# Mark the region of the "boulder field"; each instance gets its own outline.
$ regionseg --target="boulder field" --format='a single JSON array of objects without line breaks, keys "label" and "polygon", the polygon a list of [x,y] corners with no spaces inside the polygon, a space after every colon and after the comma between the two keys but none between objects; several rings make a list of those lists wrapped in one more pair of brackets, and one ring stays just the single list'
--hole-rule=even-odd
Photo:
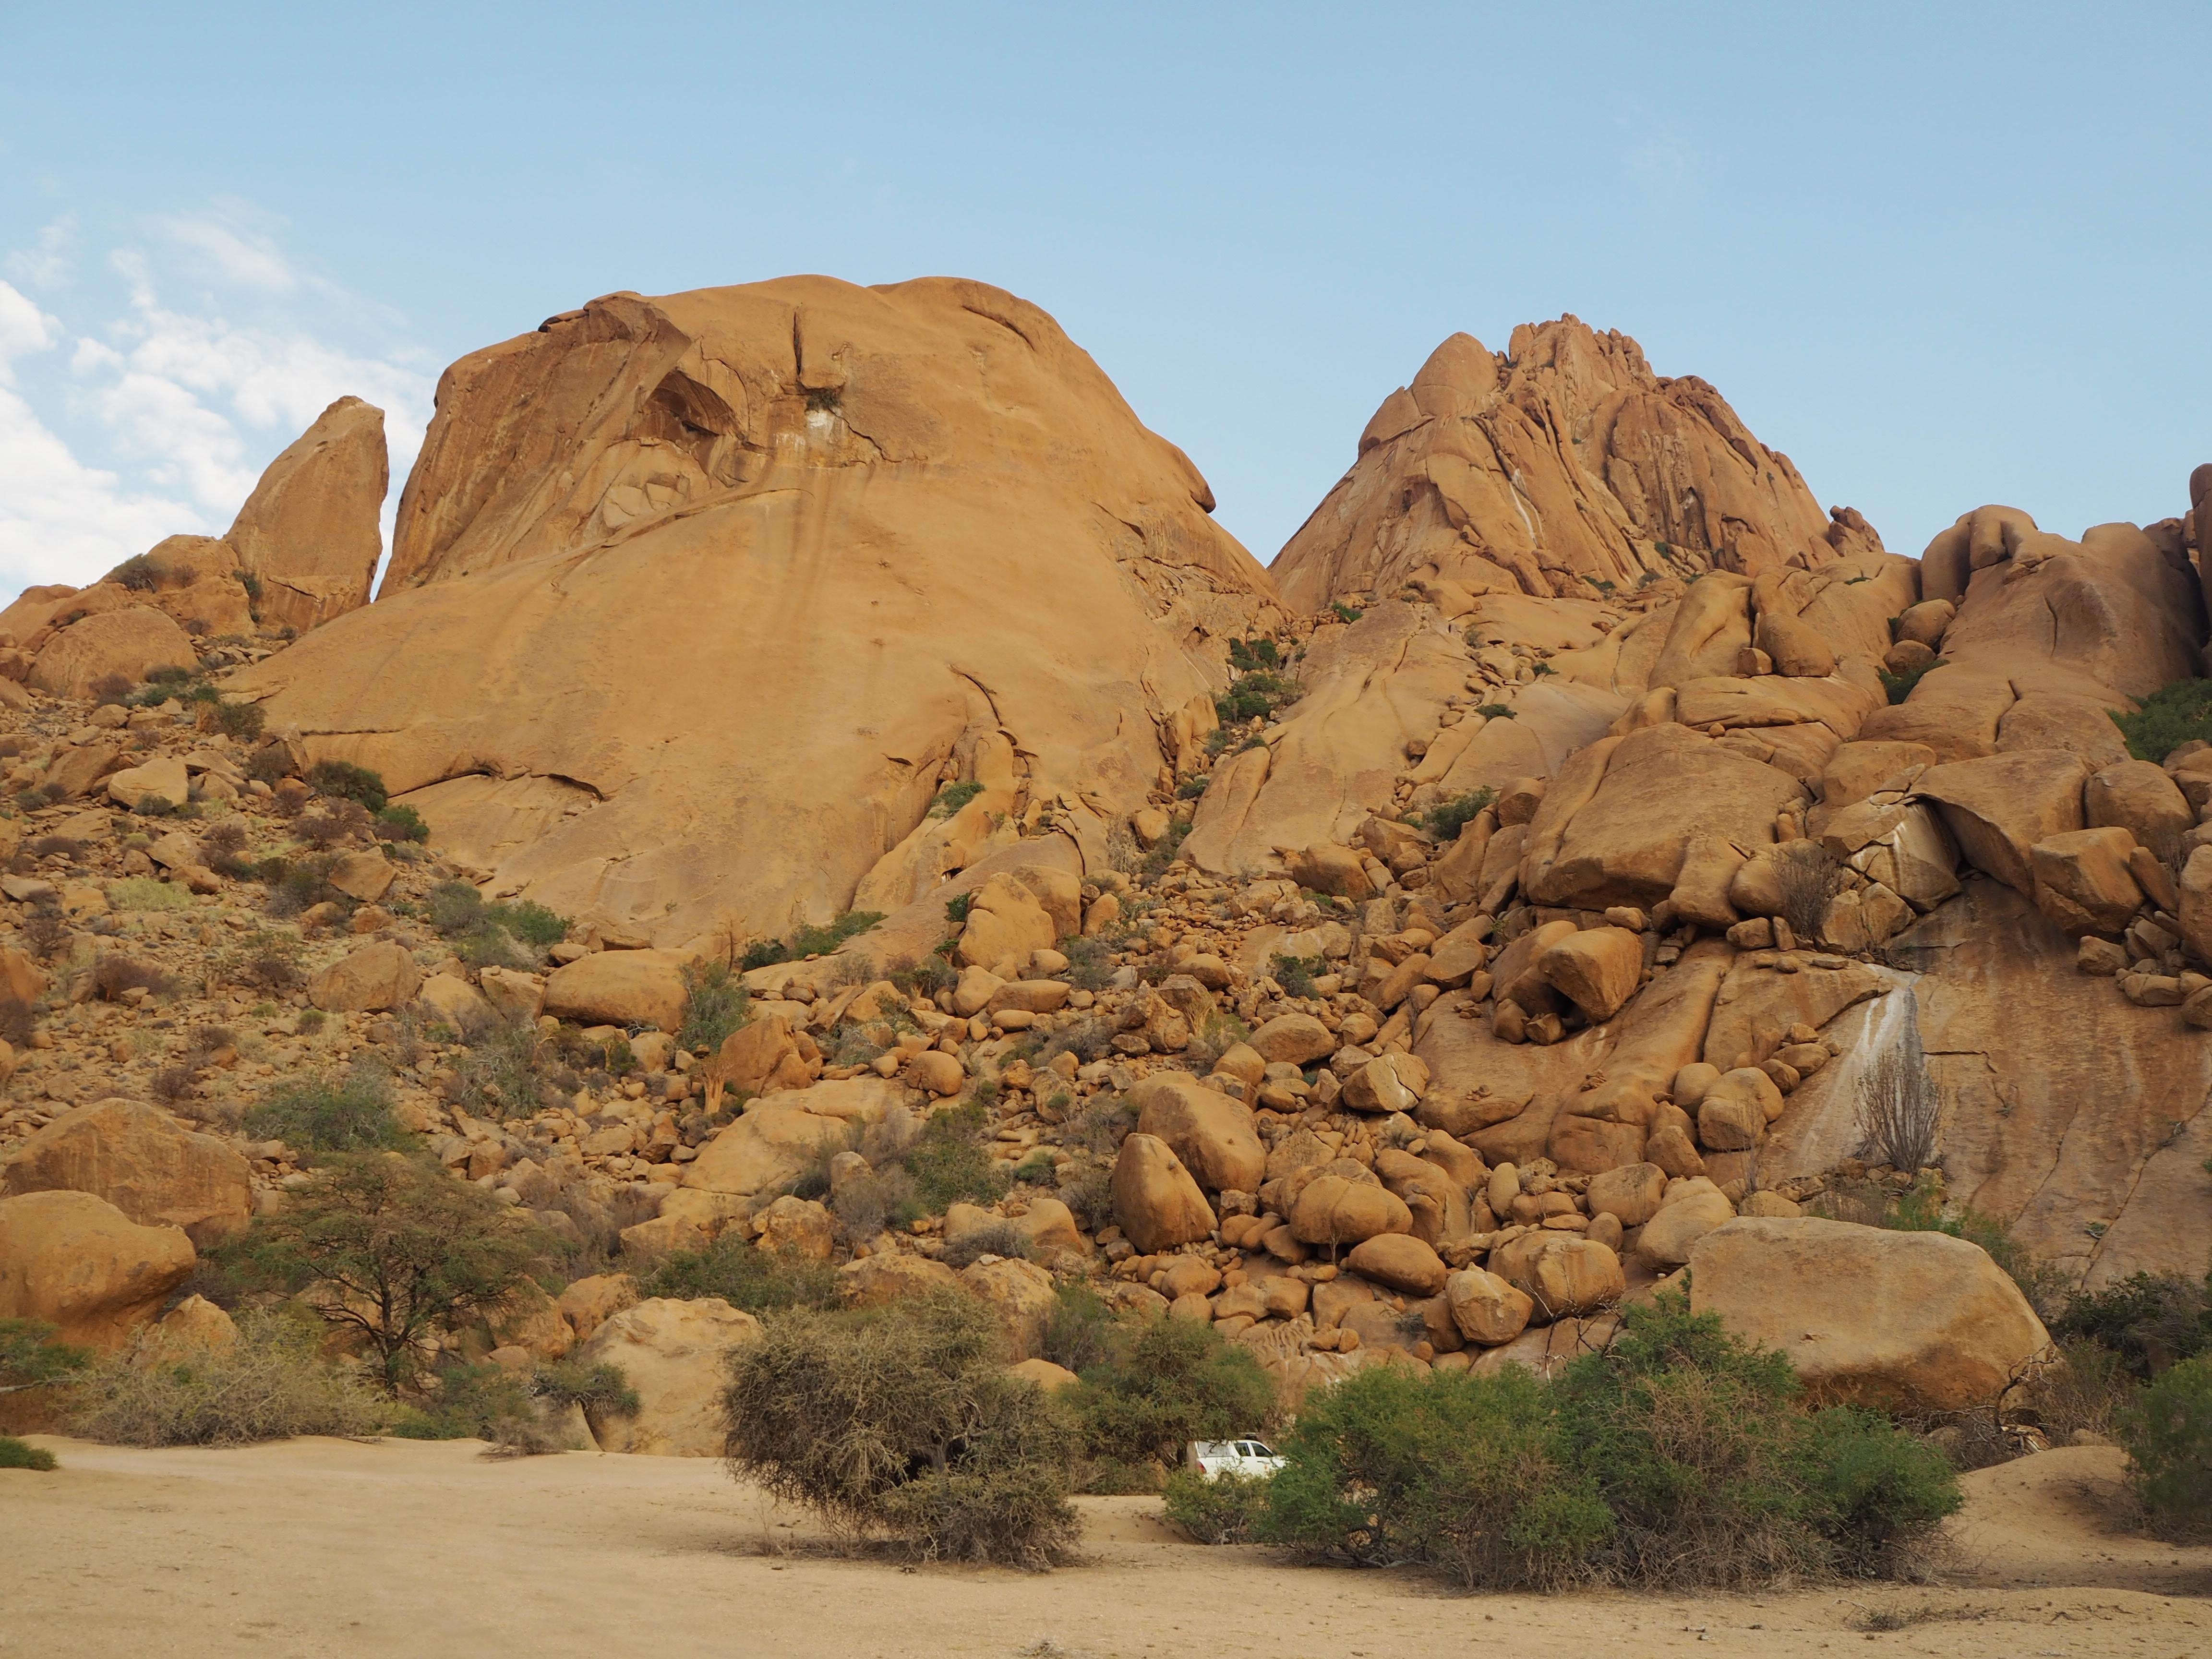
[{"label": "boulder field", "polygon": [[[723,1304],[639,1298],[652,1260],[729,1235],[828,1265],[855,1306],[957,1285],[987,1301],[1033,1372],[1056,1283],[1085,1281],[1117,1308],[1208,1321],[1299,1389],[1374,1362],[1548,1371],[1611,1334],[1620,1303],[1688,1274],[1696,1303],[1785,1352],[1820,1395],[1928,1413],[1992,1402],[2046,1346],[2035,1310],[1975,1245],[1855,1224],[1852,1210],[1916,1186],[1993,1218],[2072,1283],[2206,1270],[2212,1046],[2212,748],[2133,751],[2117,717],[2203,670],[2207,627],[2197,514],[2055,536],[2013,507],[1976,507],[1911,560],[1811,490],[1702,380],[1657,377],[1632,341],[1567,318],[1519,330],[1502,356],[1455,335],[1375,415],[1346,473],[1268,569],[1213,524],[1206,483],[1042,311],[983,284],[935,279],[870,289],[811,276],[659,298],[615,294],[454,364],[400,507],[390,571],[366,603],[382,447],[349,399],[282,457],[226,538],[167,543],[82,592],[35,590],[0,614],[1,978],[10,1014],[0,1139],[0,1302],[112,1346],[164,1311],[205,1245],[287,1200],[301,1155],[235,1127],[276,1087],[360,1061],[390,1071],[401,1121],[445,1166],[605,1253],[557,1302],[451,1341],[524,1362],[577,1347],[629,1370],[647,1407],[584,1425],[605,1447],[707,1454],[719,1354],[751,1321]],[[897,1226],[884,1194],[924,1137],[956,1133],[1002,1182]],[[556,929],[500,959],[453,918],[454,890],[555,912]],[[679,1040],[702,965],[741,969],[748,1018],[721,1042]],[[1864,1108],[1900,1078],[1925,1144],[1897,1168]],[[356,775],[364,767],[427,827],[427,846],[334,799]],[[521,1086],[483,1058],[500,1031],[535,1026],[547,1058]],[[312,894],[276,868],[316,857]]]}]

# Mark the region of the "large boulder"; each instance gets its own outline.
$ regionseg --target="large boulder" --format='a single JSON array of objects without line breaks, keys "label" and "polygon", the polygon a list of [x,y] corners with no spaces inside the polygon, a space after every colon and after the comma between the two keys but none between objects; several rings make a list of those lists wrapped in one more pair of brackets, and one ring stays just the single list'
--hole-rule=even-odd
[{"label": "large boulder", "polygon": [[1251,1047],[1270,1063],[1287,1063],[1303,1066],[1328,1057],[1339,1047],[1337,1037],[1316,1017],[1301,1012],[1288,1012],[1276,1016],[1261,1025],[1249,1038]]},{"label": "large boulder", "polygon": [[1110,1188],[1115,1223],[1137,1249],[1150,1253],[1206,1239],[1215,1229],[1215,1216],[1201,1189],[1165,1141],[1154,1135],[1133,1131],[1125,1138],[1111,1176]]},{"label": "large boulder", "polygon": [[1637,991],[1644,964],[1643,941],[1638,934],[1620,927],[1606,927],[1579,931],[1547,947],[1537,960],[1537,970],[1558,991],[1577,1006],[1591,1022],[1599,1024],[1612,1018]]},{"label": "large boulder", "polygon": [[379,940],[360,947],[311,978],[307,990],[313,1006],[330,1012],[380,1012],[402,1007],[415,998],[422,980],[420,969],[406,949],[392,940]]},{"label": "large boulder", "polygon": [[0,1199],[0,1317],[43,1321],[56,1327],[59,1341],[106,1350],[124,1347],[135,1329],[155,1317],[172,1291],[191,1274],[198,1259],[190,1238],[178,1227],[140,1225],[104,1199],[77,1191],[46,1190]]},{"label": "large boulder", "polygon": [[686,1167],[682,1183],[686,1188],[738,1195],[763,1194],[789,1184],[812,1165],[852,1146],[854,1127],[843,1118],[806,1109],[804,1104],[811,1091],[775,1096],[755,1103],[700,1147],[698,1156]]},{"label": "large boulder", "polygon": [[2030,850],[2037,842],[2083,827],[2083,787],[2090,769],[2076,755],[2058,749],[2032,749],[1951,762],[1928,769],[1914,783],[1916,795],[1939,804],[1945,823],[1969,862],[2031,897],[2035,890]]},{"label": "large boulder", "polygon": [[1451,1273],[1445,1282],[1445,1293],[1454,1321],[1466,1340],[1484,1346],[1497,1346],[1514,1340],[1527,1327],[1534,1308],[1533,1297],[1506,1280],[1481,1268],[1471,1267]]},{"label": "large boulder", "polygon": [[1061,936],[1051,915],[1029,888],[1006,874],[991,877],[972,896],[967,919],[954,954],[962,965],[990,969],[1010,961],[1018,963],[1034,951],[1052,948]]},{"label": "large boulder", "polygon": [[1265,1178],[1268,1154],[1259,1140],[1252,1109],[1182,1072],[1164,1071],[1146,1077],[1128,1091],[1127,1099],[1138,1110],[1138,1131],[1163,1139],[1204,1189],[1255,1192]]},{"label": "large boulder", "polygon": [[1017,1361],[1039,1357],[1045,1328],[1057,1304],[1053,1277],[1048,1272],[1028,1261],[1003,1257],[973,1264],[958,1273],[960,1284],[992,1310],[1005,1337],[1009,1356]]},{"label": "large boulder", "polygon": [[1412,1232],[1413,1213],[1404,1200],[1370,1179],[1362,1182],[1335,1174],[1323,1174],[1308,1182],[1297,1197],[1288,1221],[1294,1237],[1309,1244],[1360,1244],[1380,1235]]},{"label": "large boulder", "polygon": [[2047,1332],[2018,1287],[1978,1245],[1940,1233],[1898,1231],[1814,1218],[1742,1218],[1705,1233],[1689,1252],[1692,1310],[1717,1313],[1735,1334],[1786,1355],[1814,1397],[1895,1411],[1958,1411],[1990,1406],[2051,1346]]},{"label": "large boulder", "polygon": [[586,1413],[594,1438],[602,1451],[663,1455],[717,1457],[724,1453],[726,1431],[722,1408],[729,1352],[759,1334],[759,1320],[718,1298],[684,1300],[653,1297],[607,1316],[574,1354],[582,1364],[611,1364],[619,1367],[641,1401],[635,1413],[589,1407]]},{"label": "large boulder", "polygon": [[543,1007],[546,1013],[584,1022],[652,1027],[675,1032],[682,1024],[688,994],[683,970],[687,958],[676,951],[658,949],[595,951],[555,969],[547,978]]},{"label": "large boulder", "polygon": [[1532,1304],[1531,1322],[1548,1323],[1571,1316],[1585,1316],[1617,1304],[1626,1293],[1626,1277],[1618,1255],[1607,1245],[1571,1233],[1540,1231],[1523,1235],[1492,1251],[1487,1270],[1529,1297]]},{"label": "large boulder", "polygon": [[156,798],[175,806],[183,805],[189,796],[190,779],[182,758],[163,756],[139,766],[110,773],[103,781],[107,796],[123,806],[136,810],[143,801]]},{"label": "large boulder", "polygon": [[947,1264],[921,1256],[882,1251],[852,1261],[839,1269],[837,1282],[840,1297],[848,1307],[883,1306],[961,1287],[960,1275]]},{"label": "large boulder", "polygon": [[1706,835],[1748,850],[1773,842],[1776,814],[1804,799],[1804,787],[1790,774],[1741,754],[1684,726],[1662,724],[1600,741],[1578,752],[1554,781],[1530,823],[1520,866],[1522,890],[1540,904],[1598,909],[1614,904],[1651,906],[1670,896],[1684,876],[1692,838]]},{"label": "large boulder", "polygon": [[40,649],[28,674],[31,686],[55,696],[82,699],[92,696],[101,682],[118,678],[135,684],[158,666],[190,666],[198,659],[188,636],[174,620],[155,608],[134,605],[86,617],[63,629]]},{"label": "large boulder", "polygon": [[2170,860],[2181,838],[2195,824],[2196,816],[2180,789],[2162,767],[2150,762],[2130,759],[2111,765],[2090,776],[2084,788],[2084,816],[2088,827],[2118,827],[2129,831],[2136,842]]},{"label": "large boulder", "polygon": [[261,586],[258,609],[264,619],[305,631],[367,604],[381,552],[380,514],[390,478],[382,410],[348,395],[336,401],[267,467],[224,538]]},{"label": "large boulder", "polygon": [[1351,1249],[1345,1262],[1354,1272],[1375,1282],[1412,1295],[1427,1297],[1444,1288],[1448,1270],[1431,1246],[1410,1234],[1389,1232],[1374,1235]]},{"label": "large boulder", "polygon": [[100,1196],[140,1225],[180,1227],[197,1246],[204,1247],[246,1227],[253,1206],[250,1167],[243,1158],[220,1139],[191,1132],[155,1108],[117,1097],[70,1110],[23,1142],[0,1165],[0,1197],[50,1190],[72,1190]]},{"label": "large boulder", "polygon": [[2130,855],[2137,847],[2132,832],[2124,827],[2111,826],[2063,832],[2034,843],[2028,850],[2038,906],[2069,934],[2117,933],[2126,927],[2143,902],[2143,894],[2130,867]]},{"label": "large boulder", "polygon": [[1644,1224],[1634,1252],[1646,1265],[1662,1273],[1688,1262],[1696,1243],[1708,1233],[1735,1218],[1735,1207],[1708,1178],[1692,1177]]}]

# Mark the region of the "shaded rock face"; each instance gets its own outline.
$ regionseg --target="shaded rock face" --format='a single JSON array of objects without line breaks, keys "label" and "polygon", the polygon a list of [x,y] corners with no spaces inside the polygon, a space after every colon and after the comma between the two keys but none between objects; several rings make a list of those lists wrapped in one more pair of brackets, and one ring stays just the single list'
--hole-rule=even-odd
[{"label": "shaded rock face", "polygon": [[355,397],[336,400],[265,471],[223,539],[234,548],[240,567],[258,578],[261,591],[259,608],[264,618],[304,632],[367,604],[382,550],[380,515],[390,478],[382,410]]},{"label": "shaded rock face", "polygon": [[1267,574],[1210,518],[1207,487],[1182,453],[1142,428],[1099,370],[1042,311],[981,283],[933,279],[874,289],[806,277],[654,299],[618,294],[454,364],[402,505],[384,597],[336,629],[322,629],[248,680],[311,751],[369,764],[434,826],[435,846],[568,913],[599,906],[681,942],[720,927],[760,934],[835,914],[887,857],[903,879],[870,886],[876,908],[915,896],[946,870],[939,848],[901,851],[917,835],[977,856],[990,826],[947,840],[924,814],[945,782],[973,779],[998,790],[997,833],[1060,825],[1102,855],[1108,818],[1140,805],[1162,773],[1162,722],[1209,697],[1221,678],[1204,639],[1247,630],[1273,594]]},{"label": "shaded rock face", "polygon": [[1408,581],[1455,583],[1466,590],[1595,598],[1597,580],[1631,589],[1649,574],[1689,574],[1716,567],[1753,576],[1772,566],[1816,567],[1842,556],[1880,552],[1880,540],[1853,511],[1824,516],[1790,459],[1759,443],[1708,382],[1656,376],[1634,341],[1615,331],[1600,334],[1572,317],[1516,329],[1502,357],[1462,333],[1440,344],[1408,386],[1390,394],[1360,437],[1358,461],[1287,545],[1273,569],[1287,601],[1305,611],[1355,596],[1383,597]]}]

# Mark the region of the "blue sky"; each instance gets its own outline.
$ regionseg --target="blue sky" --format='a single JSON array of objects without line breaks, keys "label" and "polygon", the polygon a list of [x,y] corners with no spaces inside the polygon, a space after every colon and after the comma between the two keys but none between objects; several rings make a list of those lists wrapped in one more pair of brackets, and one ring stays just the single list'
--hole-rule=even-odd
[{"label": "blue sky", "polygon": [[660,292],[812,270],[870,283],[955,273],[1001,284],[1054,312],[1152,427],[1183,446],[1211,478],[1225,526],[1268,559],[1347,465],[1367,416],[1454,329],[1502,348],[1513,325],[1568,312],[1636,336],[1659,371],[1711,380],[1763,439],[1794,457],[1822,502],[1858,506],[1900,552],[1985,500],[2018,504],[2057,531],[2180,513],[2187,470],[2211,456],[2212,7],[2149,6],[1510,7],[508,5],[48,7],[0,3],[0,595],[34,580],[83,580],[173,531],[223,529],[261,468],[335,395],[357,392],[391,412],[397,493],[446,362],[613,289]]}]

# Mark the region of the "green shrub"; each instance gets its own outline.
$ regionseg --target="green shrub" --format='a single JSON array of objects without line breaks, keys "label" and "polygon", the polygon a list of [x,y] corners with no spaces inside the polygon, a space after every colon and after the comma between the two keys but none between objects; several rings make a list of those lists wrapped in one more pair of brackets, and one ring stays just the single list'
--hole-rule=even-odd
[{"label": "green shrub", "polygon": [[58,1460],[49,1449],[32,1446],[20,1438],[0,1434],[0,1469],[21,1469],[49,1473],[58,1468]]},{"label": "green shrub", "polygon": [[393,1092],[388,1078],[380,1069],[358,1063],[337,1080],[313,1079],[282,1085],[246,1115],[243,1127],[256,1138],[280,1139],[296,1152],[327,1155],[399,1147],[406,1139],[395,1114]]},{"label": "green shrub", "polygon": [[1925,674],[1946,665],[1946,659],[1939,658],[1926,665],[1896,672],[1879,667],[1876,672],[1892,705],[1904,704]]},{"label": "green shrub", "polygon": [[265,725],[265,713],[258,702],[224,701],[214,704],[216,726],[222,733],[240,741],[252,741],[262,736]]},{"label": "green shrub", "polygon": [[1041,1340],[1042,1356],[1069,1370],[1079,1373],[1109,1362],[1114,1356],[1120,1322],[1110,1306],[1085,1283],[1066,1283],[1055,1287],[1054,1309],[1048,1316]]},{"label": "green shrub", "polygon": [[1865,1413],[1805,1413],[1794,1373],[1784,1355],[1752,1348],[1726,1331],[1717,1316],[1690,1314],[1686,1296],[1673,1292],[1628,1308],[1615,1345],[1571,1364],[1554,1389],[1561,1446],[1575,1469],[1599,1484],[1620,1526],[1605,1556],[1607,1573],[1620,1582],[1650,1584],[1751,1584],[1802,1571],[1898,1566],[1960,1503],[1955,1474],[1939,1454]]},{"label": "green shrub", "polygon": [[913,1180],[903,1168],[895,1166],[850,1177],[832,1196],[830,1206],[849,1240],[869,1240],[887,1228],[905,1228],[925,1213],[915,1195]]},{"label": "green shrub", "polygon": [[2157,1275],[2141,1272],[2098,1291],[2080,1291],[2073,1294],[2051,1327],[2054,1337],[2083,1339],[2116,1354],[2136,1377],[2145,1380],[2178,1362],[2212,1351],[2212,1285],[2172,1274]]},{"label": "green shrub", "polygon": [[1215,1545],[1248,1542],[1264,1510],[1268,1480],[1226,1473],[1210,1480],[1196,1470],[1182,1467],[1167,1477],[1163,1490],[1164,1516],[1200,1545]]},{"label": "green shrub", "polygon": [[266,1312],[249,1312],[239,1318],[237,1340],[227,1346],[159,1346],[149,1353],[114,1355],[96,1366],[72,1391],[72,1431],[103,1443],[142,1446],[239,1445],[300,1435],[356,1435],[375,1431],[385,1415],[381,1402],[359,1382],[319,1358],[314,1329]]},{"label": "green shrub", "polygon": [[1114,970],[1108,946],[1097,938],[1078,936],[1064,940],[1060,948],[1071,964],[1065,976],[1074,988],[1097,993],[1104,989],[1110,981]]},{"label": "green shrub", "polygon": [[327,759],[313,763],[305,775],[305,781],[319,793],[354,800],[373,815],[383,811],[387,805],[386,789],[380,775],[371,769],[339,760]]},{"label": "green shrub", "polygon": [[928,817],[937,819],[950,818],[982,793],[985,786],[980,781],[972,780],[945,785],[936,795],[927,812]]},{"label": "green shrub", "polygon": [[996,1170],[988,1152],[987,1110],[981,1100],[971,1100],[937,1112],[924,1123],[919,1138],[902,1162],[914,1182],[916,1200],[925,1215],[941,1214],[955,1202],[968,1202],[988,1206],[1005,1195],[1009,1182]]},{"label": "green shrub", "polygon": [[1257,718],[1270,718],[1280,708],[1297,700],[1304,692],[1297,680],[1273,672],[1259,671],[1239,675],[1215,701],[1217,718],[1224,725],[1237,724]]},{"label": "green shrub", "polygon": [[1806,1446],[1811,1522],[1829,1548],[1830,1567],[1851,1577],[1891,1577],[1911,1571],[1913,1553],[1962,1503],[1955,1473],[1942,1454],[1926,1441],[1899,1431],[1883,1417],[1861,1410],[1840,1407],[1811,1413]]},{"label": "green shrub", "polygon": [[15,1317],[0,1318],[0,1396],[66,1381],[93,1363],[90,1351],[54,1340],[56,1327],[45,1322]]},{"label": "green shrub", "polygon": [[1322,957],[1299,958],[1279,954],[1272,958],[1270,971],[1286,998],[1310,999],[1318,995],[1315,982],[1316,976],[1326,971],[1326,959]]},{"label": "green shrub", "polygon": [[529,1385],[533,1395],[562,1408],[571,1405],[632,1415],[640,1409],[641,1401],[621,1367],[608,1362],[589,1364],[574,1357],[538,1364]]},{"label": "green shrub", "polygon": [[1960,1506],[1956,1474],[1935,1449],[1863,1411],[1805,1411],[1786,1358],[1742,1345],[1712,1315],[1692,1316],[1678,1293],[1628,1308],[1621,1336],[1609,1350],[1578,1358],[1548,1387],[1516,1370],[1486,1377],[1380,1368],[1363,1371],[1309,1407],[1284,1449],[1287,1466],[1271,1481],[1262,1536],[1359,1560],[1415,1559],[1449,1571],[1468,1587],[1552,1586],[1585,1577],[1646,1587],[1759,1584],[1803,1574],[1907,1571],[1943,1518]]},{"label": "green shrub", "polygon": [[422,1440],[481,1439],[518,1449],[553,1449],[544,1440],[539,1409],[526,1378],[496,1364],[447,1360],[428,1374],[410,1378],[410,1396],[394,1411],[387,1432],[396,1437]]},{"label": "green shrub", "polygon": [[735,1308],[757,1315],[791,1308],[823,1308],[835,1303],[836,1293],[836,1269],[830,1265],[759,1249],[732,1231],[726,1231],[702,1249],[670,1251],[641,1276],[641,1296],[684,1300],[719,1297]]},{"label": "green shrub", "polygon": [[1276,642],[1271,638],[1257,637],[1248,639],[1230,641],[1227,648],[1228,659],[1231,666],[1241,672],[1273,671],[1281,666],[1281,657]]},{"label": "green shrub", "polygon": [[884,913],[850,910],[826,926],[802,926],[781,940],[758,940],[750,945],[741,957],[740,967],[747,971],[783,962],[835,954],[847,941],[884,920]]},{"label": "green shrub", "polygon": [[414,808],[404,805],[391,804],[374,815],[374,834],[378,840],[393,842],[426,842],[429,834],[428,826]]},{"label": "green shrub", "polygon": [[146,553],[127,558],[111,573],[109,579],[132,591],[149,592],[155,589],[162,568]]},{"label": "green shrub", "polygon": [[560,1048],[530,1022],[496,1020],[461,1034],[469,1045],[453,1066],[456,1085],[455,1102],[474,1115],[498,1121],[526,1117],[547,1107],[563,1104],[580,1082],[563,1063]]},{"label": "green shrub", "polygon": [[476,887],[465,882],[450,879],[433,886],[424,901],[425,917],[441,935],[453,943],[457,954],[471,966],[530,967],[542,958],[547,947],[565,937],[570,925],[568,919],[533,901],[487,902]]},{"label": "green shrub", "polygon": [[2130,1455],[2132,1486],[2158,1528],[2178,1534],[2196,1534],[2212,1525],[2212,1357],[2199,1357],[2175,1364],[2153,1380],[2134,1407],[2118,1415],[2119,1436]]},{"label": "green shrub", "polygon": [[1364,1370],[1308,1404],[1282,1449],[1285,1465],[1271,1479],[1255,1530],[1261,1540],[1365,1564],[1412,1561],[1445,1571],[1466,1588],[1556,1587],[1589,1573],[1593,1555],[1613,1537],[1618,1525],[1591,1478],[1566,1467],[1559,1454],[1546,1385],[1518,1366],[1486,1376],[1378,1367]]},{"label": "green shrub", "polygon": [[1021,1261],[1032,1259],[1036,1251],[1029,1237],[1012,1220],[994,1220],[969,1228],[955,1242],[948,1242],[944,1247],[940,1260],[956,1270],[967,1268],[988,1255]]},{"label": "green shrub", "polygon": [[1274,1389],[1266,1372],[1249,1350],[1231,1343],[1206,1324],[1161,1315],[1118,1334],[1106,1358],[1082,1371],[1079,1383],[1062,1395],[1079,1423],[1086,1456],[1134,1463],[1149,1461],[1168,1467],[1177,1462],[1189,1440],[1224,1438],[1256,1432],[1275,1414]]},{"label": "green shrub", "polygon": [[792,1310],[770,1316],[760,1337],[733,1352],[724,1401],[730,1469],[783,1500],[807,1505],[847,1534],[887,1531],[923,1556],[997,1561],[1035,1569],[1066,1559],[1080,1526],[1066,1498],[1067,1425],[1051,1399],[1033,1385],[1008,1376],[997,1320],[980,1302],[954,1291],[863,1313],[832,1315]]},{"label": "green shrub", "polygon": [[890,968],[884,975],[906,996],[936,998],[951,990],[957,985],[958,975],[944,957],[932,953],[917,961],[904,961]]},{"label": "green shrub", "polygon": [[1349,606],[1340,602],[1332,602],[1330,608],[1339,621],[1348,624],[1360,620],[1364,612],[1361,610]]},{"label": "green shrub", "polygon": [[2129,715],[2113,712],[2111,717],[2121,731],[2131,757],[2162,764],[2172,750],[2190,740],[2212,741],[2212,679],[2174,681],[2142,700],[2138,712]]},{"label": "green shrub", "polygon": [[1445,799],[1413,820],[1419,827],[1425,828],[1440,842],[1456,840],[1465,825],[1496,801],[1496,790],[1486,787]]},{"label": "green shrub", "polygon": [[374,1352],[384,1382],[394,1390],[415,1372],[422,1338],[434,1329],[501,1313],[552,1255],[552,1240],[527,1219],[510,1214],[488,1191],[450,1176],[433,1164],[385,1152],[343,1155],[292,1192],[281,1211],[255,1218],[246,1243],[246,1258],[264,1278],[290,1288],[318,1287],[325,1292],[314,1309],[326,1322],[360,1335]]},{"label": "green shrub", "polygon": [[718,1050],[724,1041],[747,1023],[749,993],[727,963],[712,962],[704,964],[687,963],[683,970],[686,993],[685,1012],[677,1036],[679,1045],[689,1049]]}]

